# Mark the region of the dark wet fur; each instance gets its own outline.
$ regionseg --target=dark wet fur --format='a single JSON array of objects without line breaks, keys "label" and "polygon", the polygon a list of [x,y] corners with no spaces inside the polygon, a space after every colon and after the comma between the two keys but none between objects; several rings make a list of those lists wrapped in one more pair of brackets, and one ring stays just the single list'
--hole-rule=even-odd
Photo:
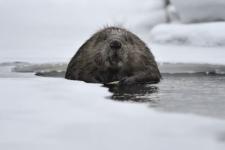
[{"label": "dark wet fur", "polygon": [[[71,60],[68,66],[65,77],[66,79],[77,80],[81,80],[86,82],[97,83],[107,83],[115,81],[120,81],[120,84],[155,83],[159,83],[161,76],[156,63],[154,57],[148,48],[142,40],[132,33],[124,29],[116,27],[108,27],[101,30],[96,33],[82,45],[75,55]],[[118,40],[121,44],[121,48],[116,50],[109,47],[109,43],[114,40]]]}]

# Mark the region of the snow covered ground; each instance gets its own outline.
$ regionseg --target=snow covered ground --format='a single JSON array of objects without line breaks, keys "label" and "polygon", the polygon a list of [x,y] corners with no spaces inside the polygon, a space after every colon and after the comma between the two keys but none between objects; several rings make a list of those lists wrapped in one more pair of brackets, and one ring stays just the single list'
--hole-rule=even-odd
[{"label": "snow covered ground", "polygon": [[[77,81],[70,81],[60,78],[40,78],[28,73],[24,76],[13,77],[9,75],[7,78],[0,78],[0,83],[1,87],[0,93],[1,97],[0,102],[0,149],[9,150],[13,149],[17,150],[21,149],[25,150],[36,149],[51,150],[74,149],[85,150],[94,149],[98,150],[109,149],[127,149],[134,150],[138,149],[147,150],[152,149],[156,150],[177,149],[190,150],[188,149],[223,150],[225,147],[224,141],[225,137],[225,121],[211,118],[206,118],[193,115],[175,114],[168,114],[156,112],[148,108],[145,104],[127,103],[118,102],[107,99],[112,94],[99,84],[89,84]],[[4,67],[0,67],[0,72],[7,72]]]},{"label": "snow covered ground", "polygon": [[161,44],[155,44],[155,43],[150,46],[154,54],[157,61],[160,62],[180,63],[190,63],[209,64],[225,64],[225,47],[206,47],[186,46],[181,45]]}]

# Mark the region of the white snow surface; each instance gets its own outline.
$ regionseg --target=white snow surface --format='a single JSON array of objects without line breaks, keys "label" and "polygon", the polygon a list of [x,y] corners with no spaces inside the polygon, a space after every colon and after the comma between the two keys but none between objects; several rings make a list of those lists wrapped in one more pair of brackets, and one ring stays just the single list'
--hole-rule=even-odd
[{"label": "white snow surface", "polygon": [[223,46],[225,47],[225,22],[215,22],[213,23],[190,24],[162,24],[155,27],[151,30],[150,37],[151,41],[155,43],[168,44],[182,45],[193,46],[214,47]]},{"label": "white snow surface", "polygon": [[155,150],[166,150],[170,149],[179,150],[201,149],[208,150],[223,150],[225,147],[224,141],[225,133],[225,121],[191,115],[173,114],[167,114],[156,112],[150,109],[145,105],[140,104],[116,102],[106,98],[112,94],[98,84],[89,84],[77,81],[73,81],[57,78],[44,78],[34,77],[31,73],[23,77],[16,77],[0,78],[0,83],[1,87],[0,93],[1,97],[0,102],[0,149],[5,150],[60,150],[64,149],[95,150],[103,150],[107,149],[112,150],[125,150],[123,149],[135,150],[139,149],[144,150],[154,149]]},{"label": "white snow surface", "polygon": [[154,44],[156,43],[152,44],[151,43],[150,47],[155,57],[158,62],[180,63],[186,63],[205,64],[219,64],[224,65],[225,63],[225,47],[200,47],[192,46],[172,45]]},{"label": "white snow surface", "polygon": [[224,16],[225,10],[225,1],[223,0],[185,0],[187,1],[181,0],[171,0],[172,3],[175,7],[178,12],[179,15],[182,22],[186,23],[199,22],[203,22],[218,21],[225,20],[225,14]]}]

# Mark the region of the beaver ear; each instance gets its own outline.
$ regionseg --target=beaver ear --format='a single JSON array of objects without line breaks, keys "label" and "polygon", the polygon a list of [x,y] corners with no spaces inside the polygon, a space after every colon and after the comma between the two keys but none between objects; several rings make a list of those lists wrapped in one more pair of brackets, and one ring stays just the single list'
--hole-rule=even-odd
[{"label": "beaver ear", "polygon": [[100,53],[97,53],[94,57],[95,62],[97,65],[101,65],[103,61],[102,56]]}]

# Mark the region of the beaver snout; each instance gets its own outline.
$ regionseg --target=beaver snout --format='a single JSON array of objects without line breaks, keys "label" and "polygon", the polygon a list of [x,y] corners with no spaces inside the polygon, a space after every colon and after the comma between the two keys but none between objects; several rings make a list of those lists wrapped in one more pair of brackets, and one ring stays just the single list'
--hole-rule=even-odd
[{"label": "beaver snout", "polygon": [[121,42],[117,40],[114,40],[110,42],[110,47],[113,49],[120,49],[122,46]]}]

